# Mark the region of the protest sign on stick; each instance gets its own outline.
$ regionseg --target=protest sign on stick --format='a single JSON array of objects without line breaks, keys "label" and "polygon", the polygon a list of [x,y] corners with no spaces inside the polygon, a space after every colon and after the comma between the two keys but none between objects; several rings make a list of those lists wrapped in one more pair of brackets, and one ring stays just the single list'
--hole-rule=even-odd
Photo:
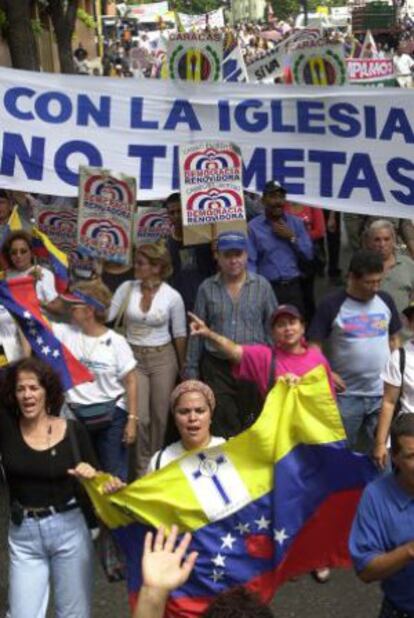
[{"label": "protest sign on stick", "polygon": [[40,231],[46,234],[55,245],[62,251],[68,254],[77,246],[77,209],[69,206],[65,208],[60,205],[56,206],[52,205],[38,204],[35,210],[35,214],[36,224]]},{"label": "protest sign on stick", "polygon": [[167,213],[166,209],[162,208],[146,207],[138,207],[135,217],[134,224],[133,241],[134,245],[151,242],[154,242],[162,238],[168,237],[171,231],[171,223]]},{"label": "protest sign on stick", "polygon": [[345,85],[347,82],[347,67],[344,57],[343,46],[339,44],[324,44],[306,48],[298,49],[292,53],[291,62],[294,85],[305,85],[324,86]]},{"label": "protest sign on stick", "polygon": [[214,34],[210,35],[191,33],[178,33],[170,36],[167,52],[169,72],[170,78],[173,79],[208,82],[221,80],[222,74],[223,52],[223,37],[219,34]]},{"label": "protest sign on stick", "polygon": [[121,264],[126,264],[129,262],[131,247],[132,221],[136,198],[136,184],[134,178],[119,175],[102,168],[80,167],[80,176],[78,234],[78,244],[89,252],[91,256]]},{"label": "protest sign on stick", "polygon": [[[201,232],[202,236],[214,237],[216,232],[222,231],[222,224],[235,230],[234,222],[245,222],[244,196],[242,186],[242,160],[240,150],[235,144],[227,142],[203,142],[180,147],[180,180],[183,221],[184,229],[196,226],[211,226],[208,232]],[[188,232],[184,238],[188,240]]]}]

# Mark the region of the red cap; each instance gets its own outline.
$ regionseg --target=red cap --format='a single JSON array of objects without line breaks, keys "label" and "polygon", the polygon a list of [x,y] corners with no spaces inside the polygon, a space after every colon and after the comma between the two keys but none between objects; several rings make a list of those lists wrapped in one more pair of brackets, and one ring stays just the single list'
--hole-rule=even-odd
[{"label": "red cap", "polygon": [[296,318],[302,321],[303,318],[298,308],[293,305],[287,304],[278,306],[272,315],[271,320],[271,326],[273,326],[276,321],[282,316],[288,316]]}]

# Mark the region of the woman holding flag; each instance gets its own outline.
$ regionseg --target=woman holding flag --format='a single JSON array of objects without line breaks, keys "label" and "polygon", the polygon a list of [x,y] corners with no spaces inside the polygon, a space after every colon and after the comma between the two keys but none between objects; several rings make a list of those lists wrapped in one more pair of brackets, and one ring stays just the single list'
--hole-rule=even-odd
[{"label": "woman holding flag", "polygon": [[[304,320],[298,309],[292,305],[280,305],[273,314],[271,320],[272,337],[274,344],[272,348],[263,344],[251,345],[240,345],[213,331],[196,315],[189,313],[191,321],[190,326],[190,332],[192,336],[202,336],[210,339],[227,357],[234,365],[233,373],[236,378],[255,382],[263,398],[282,376],[286,380],[292,384],[299,381],[300,377],[318,366],[324,365],[334,397],[335,393],[331,370],[327,360],[318,348],[308,346],[304,338],[305,328]],[[326,567],[314,571],[313,575],[318,582],[323,583],[329,579],[330,571]]]},{"label": "woman holding flag", "polygon": [[63,310],[63,304],[59,296],[55,286],[55,281],[53,273],[45,267],[34,264],[33,244],[31,235],[24,230],[17,230],[9,234],[6,238],[2,248],[2,256],[6,265],[6,278],[8,279],[27,276],[30,275],[34,276],[36,282],[35,286],[37,295],[42,306],[48,313],[55,314],[61,314]]}]

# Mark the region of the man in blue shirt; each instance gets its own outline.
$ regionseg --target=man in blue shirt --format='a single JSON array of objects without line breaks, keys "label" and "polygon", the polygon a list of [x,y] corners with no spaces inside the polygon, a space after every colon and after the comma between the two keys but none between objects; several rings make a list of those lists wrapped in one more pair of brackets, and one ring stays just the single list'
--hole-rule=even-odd
[{"label": "man in blue shirt", "polygon": [[284,206],[286,199],[286,189],[276,181],[268,181],[265,186],[262,201],[266,212],[255,217],[248,225],[248,268],[250,272],[255,272],[265,277],[270,283],[280,304],[294,304],[303,314],[305,307],[300,281],[302,269],[313,257],[312,242],[302,220],[299,218],[284,212]]},{"label": "man in blue shirt", "polygon": [[361,580],[367,583],[380,580],[384,596],[379,618],[414,618],[414,414],[402,414],[394,423],[391,430],[391,452],[395,471],[369,484],[364,491],[352,528],[349,543],[349,548],[356,571]]}]

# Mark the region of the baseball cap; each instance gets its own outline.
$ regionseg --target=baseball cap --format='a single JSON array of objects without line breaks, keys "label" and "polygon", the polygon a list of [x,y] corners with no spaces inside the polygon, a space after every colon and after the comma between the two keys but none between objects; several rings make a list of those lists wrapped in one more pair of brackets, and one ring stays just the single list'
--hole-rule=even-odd
[{"label": "baseball cap", "polygon": [[217,242],[217,250],[221,252],[232,250],[236,250],[247,251],[247,239],[244,233],[238,232],[224,232],[218,235]]},{"label": "baseball cap", "polygon": [[266,182],[266,183],[264,187],[263,192],[264,195],[270,193],[276,192],[280,192],[286,194],[287,192],[285,188],[278,181],[273,180]]},{"label": "baseball cap", "polygon": [[106,309],[105,305],[93,297],[80,291],[76,290],[71,292],[67,292],[60,295],[61,299],[66,302],[70,304],[81,304],[88,305],[100,311],[102,311]]},{"label": "baseball cap", "polygon": [[303,321],[303,318],[298,308],[292,305],[288,304],[284,304],[279,306],[274,312],[271,317],[271,326],[273,326],[276,321],[282,316],[290,316],[298,319]]}]

